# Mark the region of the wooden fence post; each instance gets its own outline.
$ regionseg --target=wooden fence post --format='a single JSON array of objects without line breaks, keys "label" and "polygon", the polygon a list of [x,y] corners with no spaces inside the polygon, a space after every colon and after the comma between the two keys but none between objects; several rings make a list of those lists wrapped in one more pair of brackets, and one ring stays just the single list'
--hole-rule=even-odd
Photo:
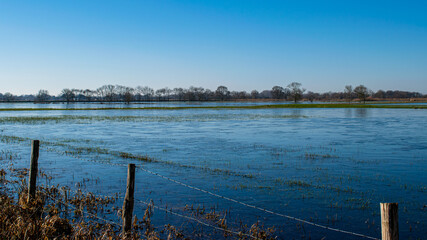
[{"label": "wooden fence post", "polygon": [[33,199],[35,198],[36,188],[36,184],[38,168],[39,147],[39,140],[32,140],[31,157],[31,163],[29,175],[29,180],[28,191],[27,202],[29,202]]},{"label": "wooden fence post", "polygon": [[380,203],[381,213],[381,224],[382,240],[398,240],[399,238],[398,225],[398,203]]},{"label": "wooden fence post", "polygon": [[126,193],[123,206],[123,212],[122,216],[123,220],[123,231],[124,237],[131,230],[132,224],[132,215],[134,204],[134,199],[135,177],[135,164],[129,164],[128,167],[127,184]]}]

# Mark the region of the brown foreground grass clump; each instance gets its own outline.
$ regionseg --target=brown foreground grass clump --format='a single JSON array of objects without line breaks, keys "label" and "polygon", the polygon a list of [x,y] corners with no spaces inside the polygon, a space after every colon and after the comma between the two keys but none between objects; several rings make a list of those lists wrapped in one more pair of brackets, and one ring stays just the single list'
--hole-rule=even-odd
[{"label": "brown foreground grass clump", "polygon": [[[153,213],[153,205],[149,204],[141,222],[134,216],[133,227],[133,231],[125,235],[121,234],[121,229],[112,225],[102,223],[83,218],[81,213],[75,214],[76,210],[75,208],[64,209],[65,204],[77,207],[84,211],[91,209],[95,217],[101,207],[94,208],[95,205],[101,205],[113,200],[94,200],[91,193],[85,195],[80,192],[67,201],[59,194],[57,187],[40,187],[34,200],[27,202],[27,190],[22,181],[17,201],[10,196],[0,188],[0,239],[71,239],[75,240],[96,239],[142,239],[155,240],[166,239],[170,240],[179,239],[190,239],[174,226],[168,224],[165,228],[159,231],[154,228],[151,222],[151,218]],[[252,237],[250,238],[266,240],[275,239],[272,236],[274,229],[265,229],[257,223],[251,226],[248,232]],[[196,214],[203,219],[210,220],[217,225],[226,230],[228,227],[224,218],[214,211],[200,214]],[[239,236],[232,236],[224,232],[224,238],[229,239],[250,239],[243,235]],[[88,195],[92,200],[88,204]]]},{"label": "brown foreground grass clump", "polygon": [[60,218],[56,215],[43,217],[43,212],[44,200],[40,197],[38,197],[33,201],[29,203],[26,202],[26,194],[21,194],[18,203],[14,202],[13,199],[5,195],[0,196],[0,239],[42,239],[65,238],[73,233],[73,228],[68,220]]},{"label": "brown foreground grass clump", "polygon": [[[9,180],[5,177],[7,173],[2,169],[0,173],[0,239],[89,239],[143,239],[136,230],[126,236],[121,235],[120,229],[109,224],[104,224],[81,215],[81,212],[91,212],[92,216],[97,216],[98,212],[102,212],[108,204],[114,202],[115,198],[95,198],[92,193],[84,194],[79,192],[69,199],[67,195],[61,194],[61,190],[54,186],[48,187],[39,187],[35,198],[28,202],[27,188],[25,180],[23,179],[26,174],[16,177],[22,181],[16,180]],[[142,226],[136,226],[139,222],[134,222],[134,229]],[[14,168],[12,172],[17,172]],[[17,195],[17,200],[13,197]]]},{"label": "brown foreground grass clump", "polygon": [[[168,224],[161,227],[155,227],[151,221],[154,211],[154,203],[150,202],[147,206],[141,221],[134,215],[131,232],[123,234],[121,224],[121,209],[117,207],[118,196],[97,196],[89,192],[84,193],[80,188],[73,192],[68,186],[50,185],[51,177],[40,170],[39,180],[46,180],[46,184],[40,184],[37,188],[35,198],[28,202],[28,190],[26,180],[28,176],[28,169],[22,168],[14,168],[12,162],[5,168],[0,170],[0,239],[26,239],[59,239],[79,240],[106,239],[110,240],[117,239],[137,239],[158,240],[163,239],[172,240],[197,238],[214,239],[222,238],[227,239],[257,239],[266,240],[275,239],[273,234],[274,229],[266,229],[257,223],[250,227],[246,225],[230,227],[227,223],[226,217],[229,212],[221,213],[214,209],[210,212],[201,207],[185,206],[184,211],[190,212],[191,216],[223,229],[225,232],[207,233],[198,226],[184,230]],[[231,234],[229,230],[233,230],[235,235]]]},{"label": "brown foreground grass clump", "polygon": [[143,239],[136,233],[132,233],[125,237],[110,225],[105,223],[104,225],[94,222],[80,220],[79,222],[71,221],[56,214],[59,211],[51,211],[52,207],[45,198],[40,196],[42,194],[40,191],[35,200],[27,203],[27,194],[21,193],[17,202],[12,198],[2,193],[0,197],[0,239],[124,239]]}]

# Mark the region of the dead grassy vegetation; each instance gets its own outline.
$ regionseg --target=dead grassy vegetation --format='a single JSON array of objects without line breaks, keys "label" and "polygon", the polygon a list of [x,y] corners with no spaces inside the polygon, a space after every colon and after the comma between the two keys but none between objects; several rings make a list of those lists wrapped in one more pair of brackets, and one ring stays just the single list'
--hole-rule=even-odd
[{"label": "dead grassy vegetation", "polygon": [[[148,206],[141,221],[135,216],[133,222],[132,231],[123,235],[121,231],[120,218],[121,210],[116,207],[117,197],[97,196],[91,193],[84,193],[79,189],[73,192],[67,187],[40,185],[37,190],[35,199],[29,202],[27,200],[27,185],[25,180],[28,176],[28,169],[15,169],[11,163],[7,169],[0,169],[0,239],[71,239],[75,240],[86,239],[144,239],[153,240],[168,239],[166,240],[200,238],[196,233],[199,229],[194,229],[195,233],[187,232],[185,236],[180,228],[168,224],[160,228],[156,228],[152,223],[153,207],[152,202]],[[273,239],[274,229],[266,229],[257,223],[250,227],[245,226],[236,231],[241,233],[245,232],[248,234],[231,235],[224,231],[223,239]],[[226,219],[227,213],[223,216],[215,211],[209,212],[204,209],[195,211],[195,209],[186,207],[183,211],[190,211],[193,216],[206,221],[225,230],[229,229]],[[38,175],[51,181],[51,177],[41,171]],[[209,236],[209,239],[221,238],[221,234]],[[110,221],[104,217],[110,215]]]},{"label": "dead grassy vegetation", "polygon": [[[53,201],[49,201],[42,191],[38,191],[37,198],[30,202],[27,202],[27,197],[24,191],[20,193],[17,201],[3,193],[0,195],[0,239],[124,239],[158,239],[156,238],[146,238],[138,234],[138,231],[133,231],[133,233],[125,237],[112,224],[104,224],[94,221],[80,219],[78,222],[73,219],[68,219],[61,216],[62,210],[57,207],[58,203]],[[134,221],[134,228],[143,228],[138,221]],[[94,205],[94,203],[89,204]]]},{"label": "dead grassy vegetation", "polygon": [[[168,239],[185,239],[183,234],[178,231],[175,227],[169,225],[159,232],[151,225],[151,211],[149,206],[142,221],[140,221],[135,217],[133,223],[133,228],[131,232],[124,235],[121,231],[120,225],[103,221],[102,217],[104,212],[111,215],[120,215],[120,211],[112,205],[116,202],[117,198],[113,197],[97,197],[91,193],[84,193],[79,190],[72,194],[68,188],[56,186],[47,187],[43,186],[38,187],[35,199],[27,203],[27,191],[25,178],[29,173],[26,171],[21,171],[18,169],[0,169],[0,239],[73,239],[77,240],[84,239],[145,239],[156,240],[161,238],[159,236],[166,235]],[[7,173],[12,173],[8,178]]]}]

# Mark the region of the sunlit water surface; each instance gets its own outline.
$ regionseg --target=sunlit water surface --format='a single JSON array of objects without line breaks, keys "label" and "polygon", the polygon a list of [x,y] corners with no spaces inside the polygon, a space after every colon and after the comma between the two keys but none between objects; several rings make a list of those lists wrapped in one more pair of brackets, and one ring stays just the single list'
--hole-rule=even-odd
[{"label": "sunlit water surface", "polygon": [[[240,201],[279,213],[311,221],[315,223],[380,238],[379,202],[399,202],[399,223],[401,239],[423,239],[427,233],[427,110],[415,109],[255,109],[226,110],[187,109],[183,110],[141,110],[0,112],[1,150],[17,153],[22,158],[15,164],[27,167],[29,163],[30,142],[5,141],[12,137],[42,140],[39,167],[54,176],[53,183],[74,187],[85,178],[85,189],[101,195],[124,194],[126,182],[126,165],[131,162],[172,179]],[[357,237],[311,226],[254,209],[191,189],[137,169],[135,200],[153,201],[156,206],[166,207],[185,215],[192,215],[190,211],[183,209],[188,205],[205,207],[209,212],[212,207],[219,212],[229,210],[227,221],[230,229],[239,229],[240,223],[250,225],[259,221],[267,227],[275,226],[277,237],[285,239],[319,239],[325,235],[328,239],[362,239]],[[180,227],[189,233],[202,227],[195,223],[155,209],[152,223],[157,227],[169,223]],[[147,156],[157,161],[150,163],[121,157],[110,152]],[[134,213],[142,219],[146,206],[137,201]],[[203,226],[203,231],[208,234],[214,230]],[[33,104],[22,104],[16,107],[34,107]],[[92,151],[75,151],[82,146]],[[49,146],[43,146],[43,141],[49,142]],[[65,150],[73,153],[64,156]],[[107,149],[108,153],[103,152],[98,149]]]}]

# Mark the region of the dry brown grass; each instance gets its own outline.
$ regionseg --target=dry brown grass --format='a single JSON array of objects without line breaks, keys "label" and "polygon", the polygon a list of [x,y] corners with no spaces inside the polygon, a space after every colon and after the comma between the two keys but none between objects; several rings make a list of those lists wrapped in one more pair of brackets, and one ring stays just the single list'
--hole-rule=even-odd
[{"label": "dry brown grass", "polygon": [[[150,217],[148,214],[144,220],[148,223],[148,227],[140,222],[135,218],[133,231],[125,236],[116,228],[109,224],[102,224],[98,222],[93,222],[81,220],[76,222],[60,217],[58,210],[52,210],[52,206],[48,204],[42,193],[38,191],[38,197],[33,201],[27,204],[25,192],[20,194],[18,201],[14,201],[14,199],[4,194],[0,196],[0,239],[74,239],[78,240],[83,239],[148,239],[155,240],[159,239],[158,234],[150,224]],[[170,234],[178,235],[174,227],[169,226]],[[138,230],[145,229],[145,236],[140,235]]]},{"label": "dry brown grass", "polygon": [[[160,239],[157,233],[151,223],[151,214],[146,215],[143,222],[138,221],[136,217],[133,223],[133,231],[124,236],[120,228],[96,219],[98,215],[108,209],[109,204],[114,203],[116,199],[112,197],[97,197],[90,193],[83,193],[79,191],[71,197],[69,193],[63,188],[59,189],[58,186],[44,187],[39,187],[35,199],[27,202],[27,193],[26,182],[23,180],[27,173],[16,175],[21,181],[11,181],[6,179],[7,172],[3,169],[0,170],[0,182],[3,184],[0,187],[0,239],[73,239],[77,240],[84,239],[146,239],[155,240]],[[6,186],[16,189],[12,191],[8,190]],[[95,216],[95,219],[86,217],[89,215]],[[19,169],[15,169],[11,172],[19,172]],[[11,196],[18,196],[17,201]],[[151,211],[150,207],[146,210]]]},{"label": "dry brown grass", "polygon": [[[27,185],[25,180],[28,176],[28,169],[14,169],[12,163],[8,169],[0,169],[0,239],[71,239],[75,240],[92,239],[142,239],[155,240],[166,239],[170,240],[181,239],[191,239],[186,236],[176,227],[169,224],[160,228],[155,228],[151,221],[154,206],[151,202],[147,207],[141,222],[135,215],[131,233],[122,234],[120,219],[116,219],[116,224],[110,224],[101,217],[106,215],[110,216],[115,215],[120,216],[120,209],[115,208],[117,197],[96,196],[91,193],[83,193],[80,189],[72,193],[68,187],[42,185],[38,187],[35,199],[27,203]],[[257,224],[250,226],[241,226],[241,229],[229,229],[227,222],[227,211],[223,213],[217,212],[214,208],[208,211],[203,207],[186,206],[183,210],[191,212],[193,216],[223,229],[223,238],[230,239],[273,239],[274,229],[267,229]],[[231,235],[226,230],[231,230],[242,233],[241,235]],[[39,176],[50,181],[51,177],[41,172]],[[220,236],[215,234],[205,236],[211,239]],[[190,236],[199,236],[196,232],[199,229],[195,228],[196,235],[192,235],[190,230]]]}]

